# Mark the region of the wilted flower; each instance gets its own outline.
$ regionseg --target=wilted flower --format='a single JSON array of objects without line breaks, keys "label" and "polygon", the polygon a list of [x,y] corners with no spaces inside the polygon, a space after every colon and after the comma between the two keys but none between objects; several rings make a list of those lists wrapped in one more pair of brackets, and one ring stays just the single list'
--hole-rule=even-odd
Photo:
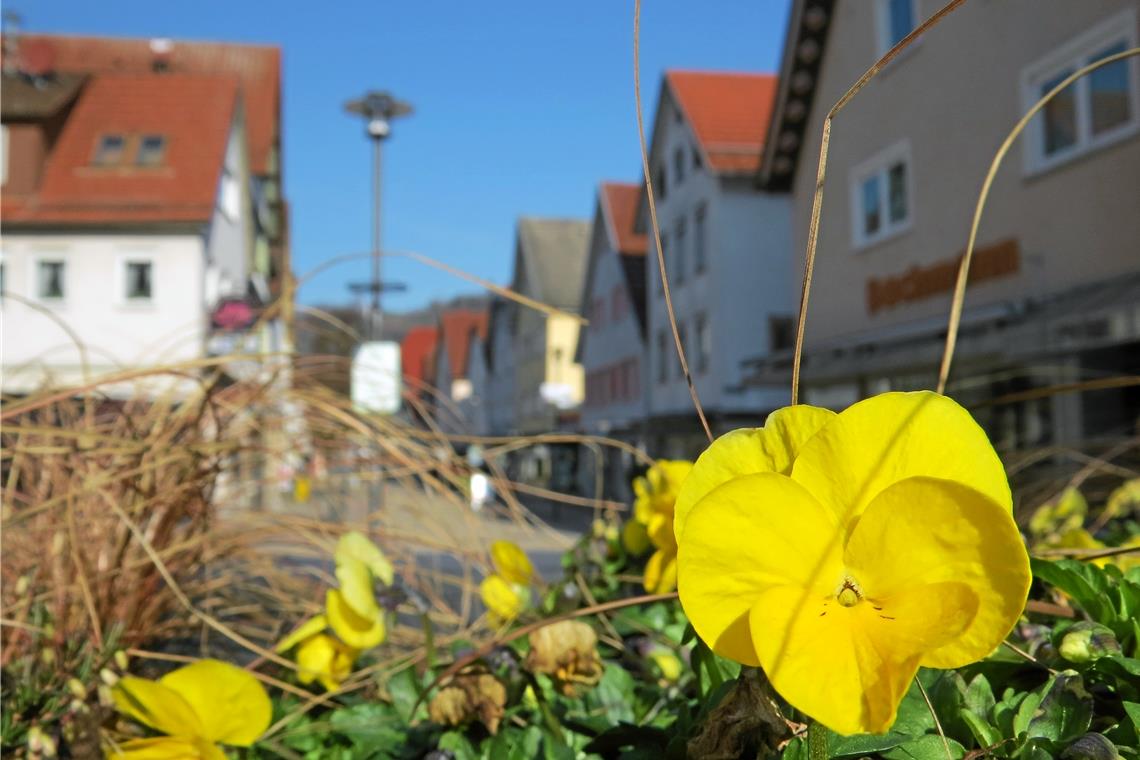
[{"label": "wilted flower", "polygon": [[646,564],[643,582],[646,591],[652,593],[668,593],[676,588],[676,563],[677,545],[673,531],[674,509],[678,493],[693,466],[692,462],[676,460],[661,460],[654,464],[643,477],[635,479],[634,520],[643,526],[648,540],[656,550]]},{"label": "wilted flower", "polygon": [[205,659],[173,671],[156,681],[125,675],[112,690],[115,707],[122,713],[166,735],[154,738],[132,739],[108,751],[108,757],[125,758],[136,760],[180,759],[224,760],[225,755],[217,744],[250,747],[268,727],[272,711],[271,703],[262,685],[245,670],[217,660]]},{"label": "wilted flower", "polygon": [[981,659],[998,646],[1022,613],[1031,578],[1027,554],[1011,514],[1012,502],[1003,466],[985,435],[965,410],[945,396],[923,392],[883,394],[856,404],[840,414],[798,405],[773,412],[764,428],[735,431],[716,441],[699,459],[678,498],[679,590],[682,604],[698,634],[718,653],[749,665],[761,665],[777,691],[793,705],[839,733],[883,732],[893,724],[899,704],[919,666],[953,668]]},{"label": "wilted flower", "polygon": [[573,696],[577,686],[592,686],[600,680],[603,668],[597,650],[597,635],[590,626],[580,621],[564,620],[538,629],[529,634],[530,650],[524,664],[529,671],[549,675],[563,694]]},{"label": "wilted flower", "polygon": [[440,690],[428,705],[429,718],[440,725],[458,726],[478,718],[492,735],[496,733],[504,713],[506,701],[506,688],[498,679],[488,673],[470,673],[457,676],[451,683]]}]

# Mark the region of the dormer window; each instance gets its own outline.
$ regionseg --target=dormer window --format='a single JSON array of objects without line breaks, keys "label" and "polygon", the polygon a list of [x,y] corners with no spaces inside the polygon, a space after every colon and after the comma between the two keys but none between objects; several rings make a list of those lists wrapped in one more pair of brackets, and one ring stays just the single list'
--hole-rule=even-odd
[{"label": "dormer window", "polygon": [[92,161],[95,166],[110,166],[120,164],[123,158],[126,140],[122,134],[105,134],[100,137]]},{"label": "dormer window", "polygon": [[140,138],[135,161],[136,165],[146,167],[162,165],[165,151],[165,139],[164,135],[148,134]]}]

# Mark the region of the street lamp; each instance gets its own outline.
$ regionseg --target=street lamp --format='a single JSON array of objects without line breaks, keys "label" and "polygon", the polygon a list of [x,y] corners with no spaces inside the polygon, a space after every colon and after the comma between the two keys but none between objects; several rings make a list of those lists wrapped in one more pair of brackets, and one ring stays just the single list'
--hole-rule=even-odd
[{"label": "street lamp", "polygon": [[382,290],[403,290],[402,286],[391,284],[386,285],[381,279],[381,144],[390,135],[392,119],[413,113],[411,105],[396,98],[387,92],[368,91],[363,97],[347,102],[344,109],[349,113],[364,117],[366,121],[366,133],[373,145],[373,191],[372,248],[373,267],[371,280],[366,283],[352,283],[349,287],[353,293],[371,293],[371,304],[368,329],[368,340],[380,339],[381,302],[380,298]]}]

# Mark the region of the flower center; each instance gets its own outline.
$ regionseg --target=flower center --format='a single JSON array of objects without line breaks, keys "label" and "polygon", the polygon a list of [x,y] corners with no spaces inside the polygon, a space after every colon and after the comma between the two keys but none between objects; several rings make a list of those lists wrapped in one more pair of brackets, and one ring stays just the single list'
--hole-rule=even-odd
[{"label": "flower center", "polygon": [[836,595],[836,598],[840,605],[846,607],[852,607],[862,600],[862,595],[857,585],[853,579],[846,577]]}]

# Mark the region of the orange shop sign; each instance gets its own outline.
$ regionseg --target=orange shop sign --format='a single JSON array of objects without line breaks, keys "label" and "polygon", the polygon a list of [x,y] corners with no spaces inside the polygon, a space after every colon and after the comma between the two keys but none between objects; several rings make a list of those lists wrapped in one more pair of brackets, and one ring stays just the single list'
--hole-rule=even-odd
[{"label": "orange shop sign", "polygon": [[[882,310],[901,304],[919,301],[953,290],[957,277],[962,254],[924,267],[914,266],[901,274],[879,278],[868,278],[866,290],[868,311],[873,315]],[[969,283],[975,283],[1017,273],[1020,268],[1020,249],[1017,239],[1007,239],[976,250],[970,266]]]}]

